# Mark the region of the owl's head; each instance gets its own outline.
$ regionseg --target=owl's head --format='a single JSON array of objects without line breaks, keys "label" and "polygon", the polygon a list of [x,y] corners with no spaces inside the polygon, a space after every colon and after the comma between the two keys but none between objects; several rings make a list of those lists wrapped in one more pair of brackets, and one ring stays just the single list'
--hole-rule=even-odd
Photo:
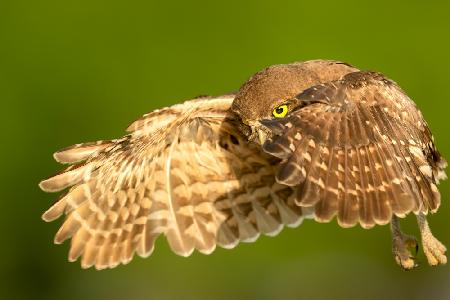
[{"label": "owl's head", "polygon": [[338,79],[348,73],[358,71],[357,69],[345,63],[336,61],[320,60],[313,60],[305,62],[299,62],[288,64],[274,65],[256,73],[246,82],[242,85],[232,104],[231,109],[234,113],[238,115],[243,123],[242,132],[253,140],[262,143],[263,139],[259,133],[259,139],[256,138],[258,132],[261,133],[261,126],[259,121],[263,119],[283,118],[293,109],[302,104],[294,97],[308,88],[318,84]]}]

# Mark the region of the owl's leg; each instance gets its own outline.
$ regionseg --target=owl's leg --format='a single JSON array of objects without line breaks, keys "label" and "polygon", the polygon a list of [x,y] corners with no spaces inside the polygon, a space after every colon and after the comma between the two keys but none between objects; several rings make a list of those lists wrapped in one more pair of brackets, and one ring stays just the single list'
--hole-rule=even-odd
[{"label": "owl's leg", "polygon": [[447,249],[438,239],[434,237],[431,231],[427,221],[426,216],[422,213],[417,214],[417,220],[419,227],[421,235],[423,251],[427,258],[429,264],[433,266],[440,264],[446,264],[447,258],[445,254]]},{"label": "owl's leg", "polygon": [[391,228],[393,248],[392,248],[395,260],[403,269],[408,270],[418,266],[416,261],[416,257],[418,250],[418,243],[415,237],[404,234],[401,230],[398,217],[394,215],[391,221]]}]

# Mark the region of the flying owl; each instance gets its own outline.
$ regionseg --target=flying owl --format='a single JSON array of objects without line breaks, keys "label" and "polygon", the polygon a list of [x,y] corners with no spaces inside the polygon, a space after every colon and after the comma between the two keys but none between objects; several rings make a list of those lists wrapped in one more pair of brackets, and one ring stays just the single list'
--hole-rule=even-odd
[{"label": "flying owl", "polygon": [[55,244],[71,239],[69,262],[81,258],[81,267],[102,269],[128,263],[135,254],[145,258],[153,252],[155,240],[162,234],[166,237],[171,249],[178,255],[189,256],[195,249],[208,255],[218,246],[231,249],[241,242],[253,242],[262,234],[273,236],[278,234],[284,226],[297,227],[307,217],[319,222],[329,222],[336,218],[341,227],[348,228],[358,224],[364,228],[390,224],[392,234],[394,259],[402,268],[409,269],[416,267],[417,240],[401,231],[398,220],[412,212],[416,216],[421,235],[422,248],[430,265],[446,264],[446,247],[433,236],[425,216],[437,211],[440,204],[439,181],[446,178],[444,171],[447,163],[435,147],[431,132],[421,113],[409,97],[391,80],[376,72],[361,71],[348,64],[336,61],[315,60],[268,67],[252,76],[236,93],[217,97],[201,97],[149,113],[129,126],[127,135],[115,140],[78,144],[55,153],[55,161],[71,165],[62,172],[40,183],[41,189],[47,192],[68,191],[41,217],[46,221],[53,221],[65,213],[65,219],[55,237]]}]

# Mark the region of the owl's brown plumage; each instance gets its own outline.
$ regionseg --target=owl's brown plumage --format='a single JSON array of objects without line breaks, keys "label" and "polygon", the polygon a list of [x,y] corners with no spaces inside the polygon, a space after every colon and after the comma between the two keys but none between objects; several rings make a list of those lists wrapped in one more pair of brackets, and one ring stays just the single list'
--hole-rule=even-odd
[{"label": "owl's brown plumage", "polygon": [[233,101],[231,109],[239,115],[245,120],[256,120],[264,118],[272,118],[272,111],[274,107],[288,100],[309,87],[325,82],[336,80],[348,73],[357,71],[359,70],[345,63],[334,61],[314,60],[305,62],[296,63],[271,66],[253,75],[240,89],[236,96],[235,102]]},{"label": "owl's brown plumage", "polygon": [[342,226],[353,226],[358,222],[364,227],[388,223],[392,215],[403,216],[411,211],[420,212],[436,211],[440,202],[440,196],[436,185],[439,175],[445,163],[434,147],[427,125],[413,102],[400,90],[396,84],[377,73],[369,72],[355,72],[346,75],[338,80],[312,87],[304,91],[297,96],[299,107],[294,109],[288,117],[277,120],[265,120],[261,123],[277,134],[273,139],[264,145],[265,151],[284,160],[277,172],[277,181],[290,186],[298,186],[302,196],[296,200],[300,206],[315,206],[315,216],[318,221],[329,221],[335,214]]},{"label": "owl's brown plumage", "polygon": [[248,143],[235,126],[236,118],[228,111],[234,95],[220,97],[196,99],[148,114],[131,125],[128,130],[130,134],[119,140],[79,145],[57,152],[54,158],[63,163],[79,163],[68,170],[41,183],[43,190],[54,192],[73,185],[69,192],[43,215],[44,220],[52,221],[65,212],[68,216],[55,238],[56,244],[72,237],[69,260],[73,261],[82,255],[82,267],[94,266],[99,269],[115,266],[120,263],[127,263],[132,257],[134,252],[141,256],[147,256],[152,252],[155,239],[161,234],[165,235],[173,252],[187,257],[195,248],[203,253],[211,253],[217,244],[226,248],[232,248],[240,241],[254,241],[261,233],[272,235],[278,233],[283,225],[297,226],[303,218],[302,208],[295,205],[295,191],[290,187],[276,183],[274,173],[276,159],[266,154],[257,145]]},{"label": "owl's brown plumage", "polygon": [[[203,253],[211,253],[217,245],[232,249],[239,241],[252,242],[261,234],[276,235],[284,225],[297,226],[304,217],[312,217],[321,222],[328,222],[335,216],[342,227],[351,227],[358,223],[365,228],[388,223],[411,212],[420,216],[438,210],[440,197],[436,184],[445,177],[444,170],[446,163],[434,146],[430,130],[416,106],[396,84],[378,73],[360,71],[344,63],[333,61],[311,61],[302,63],[272,66],[256,74],[234,95],[200,98],[147,114],[128,128],[129,135],[117,140],[77,145],[57,152],[54,157],[58,162],[73,164],[66,171],[40,183],[44,191],[55,192],[70,188],[68,192],[43,215],[44,220],[51,221],[66,213],[66,219],[55,237],[56,244],[72,237],[69,261],[81,257],[82,267],[106,268],[129,262],[134,253],[146,257],[153,251],[154,241],[162,233],[175,253],[186,256],[196,249]],[[409,268],[410,262],[402,234],[397,234],[399,242],[394,245],[394,253],[402,267]],[[433,256],[438,263],[444,263],[445,251],[429,238],[423,248],[429,259]],[[290,112],[283,118],[273,118],[272,110],[282,104],[286,104]],[[427,235],[429,228],[422,222],[422,233]]]}]

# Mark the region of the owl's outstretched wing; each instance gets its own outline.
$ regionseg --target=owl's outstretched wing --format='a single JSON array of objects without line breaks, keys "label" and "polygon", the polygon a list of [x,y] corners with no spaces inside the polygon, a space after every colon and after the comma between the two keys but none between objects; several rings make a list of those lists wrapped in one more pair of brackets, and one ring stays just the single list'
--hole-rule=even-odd
[{"label": "owl's outstretched wing", "polygon": [[149,256],[153,250],[155,239],[161,234],[165,235],[172,250],[179,255],[188,256],[195,248],[203,253],[211,253],[217,244],[227,248],[234,247],[239,241],[254,242],[260,233],[271,235],[278,233],[284,224],[294,226],[300,224],[303,209],[295,205],[296,189],[276,183],[274,173],[278,159],[263,152],[260,146],[247,142],[237,128],[235,118],[228,110],[234,97],[230,95],[216,98],[200,98],[150,113],[132,124],[128,130],[130,134],[120,139],[87,144],[80,144],[57,152],[54,156],[57,161],[74,165],[60,174],[44,181],[39,185],[44,191],[55,192],[70,188],[68,192],[43,215],[44,220],[51,221],[66,213],[66,219],[55,237],[56,244],[72,237],[69,258],[71,262],[81,256],[82,267],[106,268],[129,262],[135,252],[141,256]]},{"label": "owl's outstretched wing", "polygon": [[298,187],[299,197],[296,202],[303,207],[314,207],[316,221],[328,222],[336,215],[340,226],[349,227],[359,223],[365,228],[388,223],[393,215],[403,216],[410,212],[419,212],[436,211],[440,203],[440,195],[436,185],[440,179],[445,178],[444,170],[446,163],[434,146],[430,130],[416,106],[396,84],[376,72],[357,72],[349,74],[338,80],[309,88],[297,96],[300,105],[283,119],[265,120],[261,122],[275,135],[264,144],[264,150],[282,160],[276,174],[277,182]]}]

